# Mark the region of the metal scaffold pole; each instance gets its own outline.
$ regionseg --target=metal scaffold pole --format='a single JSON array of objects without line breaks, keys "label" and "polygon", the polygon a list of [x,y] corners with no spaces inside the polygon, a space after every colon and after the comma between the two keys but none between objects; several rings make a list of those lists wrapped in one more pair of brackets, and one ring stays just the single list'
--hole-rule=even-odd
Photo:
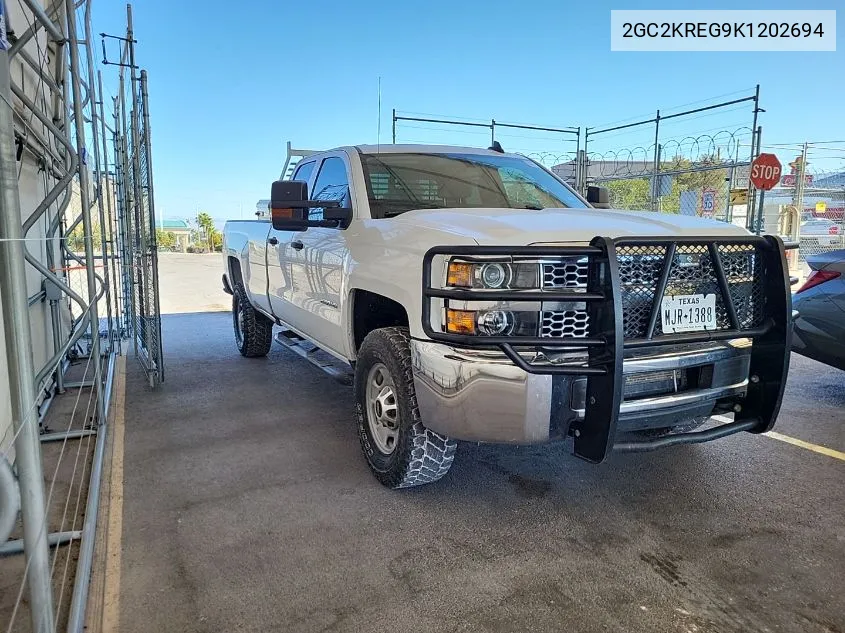
[{"label": "metal scaffold pole", "polygon": [[68,21],[70,64],[71,84],[73,99],[73,114],[75,131],[76,151],[80,159],[79,169],[80,199],[82,210],[82,219],[89,303],[88,310],[90,316],[91,342],[90,353],[95,362],[93,364],[95,385],[97,385],[96,403],[98,420],[101,425],[105,420],[104,397],[102,386],[102,361],[100,351],[99,319],[97,301],[97,277],[94,265],[96,261],[93,244],[93,224],[91,216],[91,204],[89,196],[90,186],[90,174],[87,165],[83,163],[82,157],[86,155],[85,130],[86,121],[83,106],[79,53],[76,27],[75,0],[65,0]]},{"label": "metal scaffold pole", "polygon": [[16,161],[9,52],[0,44],[0,180],[0,300],[3,318],[16,456],[19,478],[27,576],[31,608],[32,628],[37,633],[54,633],[54,623],[42,464],[35,396],[34,368],[25,271],[25,258]]}]

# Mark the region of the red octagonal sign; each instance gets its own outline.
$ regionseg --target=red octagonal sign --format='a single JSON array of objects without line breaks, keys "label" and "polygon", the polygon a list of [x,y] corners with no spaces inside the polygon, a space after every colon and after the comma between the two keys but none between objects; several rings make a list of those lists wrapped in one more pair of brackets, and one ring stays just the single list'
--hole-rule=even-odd
[{"label": "red octagonal sign", "polygon": [[760,153],[752,163],[751,167],[750,176],[751,181],[756,188],[762,190],[771,190],[780,180],[782,169],[781,163],[775,155],[770,153]]}]

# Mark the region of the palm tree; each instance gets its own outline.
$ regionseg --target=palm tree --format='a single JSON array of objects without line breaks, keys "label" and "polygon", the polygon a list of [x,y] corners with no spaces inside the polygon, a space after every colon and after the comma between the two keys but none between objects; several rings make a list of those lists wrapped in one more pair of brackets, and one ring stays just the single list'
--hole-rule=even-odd
[{"label": "palm tree", "polygon": [[204,233],[206,242],[209,246],[209,250],[213,251],[213,235],[216,230],[214,224],[213,218],[206,212],[199,212],[196,218],[197,225]]}]

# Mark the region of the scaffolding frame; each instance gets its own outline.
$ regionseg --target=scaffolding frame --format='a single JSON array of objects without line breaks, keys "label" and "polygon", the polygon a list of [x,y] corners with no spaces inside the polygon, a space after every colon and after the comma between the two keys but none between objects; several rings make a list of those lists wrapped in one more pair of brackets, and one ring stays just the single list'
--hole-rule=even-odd
[{"label": "scaffolding frame", "polygon": [[[19,0],[27,28],[0,33],[0,292],[11,398],[13,440],[17,477],[0,477],[1,493],[19,492],[23,539],[6,543],[9,533],[0,533],[0,554],[24,553],[26,568],[10,623],[11,630],[26,588],[33,632],[50,633],[56,631],[58,600],[54,602],[49,547],[81,540],[66,630],[82,632],[93,557],[109,408],[117,355],[122,354],[122,341],[130,335],[136,340],[140,322],[133,310],[138,253],[130,238],[140,234],[145,241],[144,259],[155,304],[152,324],[157,329],[157,384],[162,377],[154,211],[146,70],[136,75],[130,4],[127,8],[127,54],[132,60],[128,87],[132,92],[132,110],[115,100],[114,123],[106,121],[102,73],[95,70],[90,0],[42,0]],[[95,437],[82,530],[49,532],[41,449],[42,442],[78,440]],[[41,422],[54,396],[68,389],[91,387],[94,406],[92,428],[45,434]],[[18,166],[25,151],[43,173],[44,195],[28,215],[21,208]],[[47,362],[37,368],[33,359],[30,309],[41,301],[47,303],[52,334]],[[93,375],[91,380],[65,381],[69,355],[88,359]],[[19,61],[39,82],[34,100],[12,74],[12,61]],[[125,150],[126,116],[131,116],[130,130],[143,147],[130,167]],[[28,297],[27,266],[41,275],[42,290]],[[152,231],[141,231],[132,220],[132,211],[142,213]],[[129,176],[138,184],[131,200],[121,180]],[[6,0],[0,0],[0,24],[7,25]],[[30,230],[44,225],[44,238],[30,236]],[[26,48],[35,39],[37,60]],[[0,516],[0,528],[13,524],[6,517]],[[46,40],[46,52],[43,57],[40,42]],[[142,160],[144,183],[139,181]],[[114,160],[110,160],[109,133]]]}]

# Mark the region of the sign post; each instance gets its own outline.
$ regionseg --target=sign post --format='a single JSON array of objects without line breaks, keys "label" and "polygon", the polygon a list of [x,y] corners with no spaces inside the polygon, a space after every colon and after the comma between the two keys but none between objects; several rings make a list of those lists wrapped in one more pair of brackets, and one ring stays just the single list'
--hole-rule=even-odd
[{"label": "sign post", "polygon": [[755,231],[758,235],[762,232],[762,225],[764,205],[764,199],[765,191],[772,189],[780,180],[782,169],[781,163],[774,154],[766,153],[760,153],[751,164],[750,179],[755,188],[760,190],[759,210],[755,224],[756,224]]}]

